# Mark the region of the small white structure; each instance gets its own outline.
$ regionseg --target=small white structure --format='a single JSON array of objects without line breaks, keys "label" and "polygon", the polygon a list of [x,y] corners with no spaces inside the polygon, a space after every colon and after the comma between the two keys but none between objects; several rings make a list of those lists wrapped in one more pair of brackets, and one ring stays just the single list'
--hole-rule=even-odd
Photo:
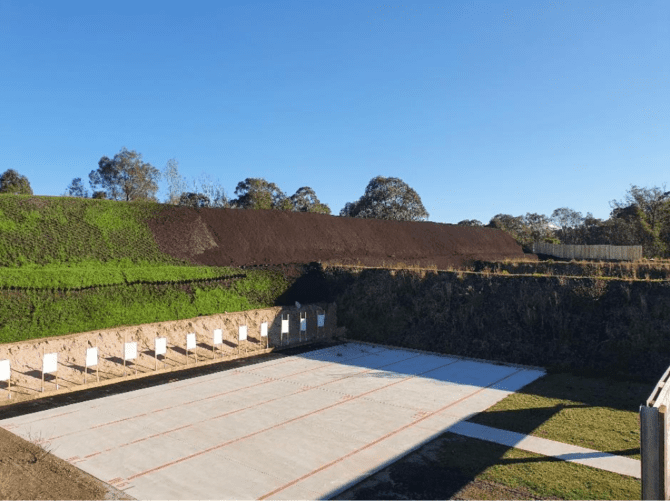
[{"label": "small white structure", "polygon": [[84,383],[86,384],[87,380],[88,368],[96,366],[96,371],[97,381],[99,382],[98,357],[98,347],[93,347],[91,348],[87,348],[86,356],[85,369],[85,374]]},{"label": "small white structure", "polygon": [[193,350],[194,351],[196,363],[197,363],[197,359],[196,338],[196,334],[194,333],[188,333],[186,339],[186,364],[188,364],[188,355],[189,351]]},{"label": "small white structure", "polygon": [[285,333],[287,334],[288,342],[290,345],[289,328],[289,316],[288,314],[286,319],[283,318],[283,314],[282,313],[281,328],[281,340],[280,342],[282,346],[283,344],[283,334]]},{"label": "small white structure", "polygon": [[268,332],[268,323],[264,321],[261,325],[261,342],[263,337],[267,338],[266,339],[266,348],[270,346],[268,346],[269,341]]},{"label": "small white structure", "polygon": [[59,389],[58,383],[57,366],[57,353],[51,353],[45,354],[43,353],[42,378],[42,392],[44,392],[44,373],[56,373],[56,389]]},{"label": "small white structure", "polygon": [[307,326],[306,327],[307,321],[307,314],[305,311],[305,316],[303,317],[301,312],[300,315],[300,325],[299,340],[302,340],[302,334],[304,331],[305,335],[305,341],[307,336],[306,334]]},{"label": "small white structure", "polygon": [[[124,342],[124,355],[123,359],[124,363],[124,377],[126,374],[126,361],[133,360],[137,359],[137,342]],[[137,374],[137,366],[134,361],[132,365],[135,365],[135,374]]]},{"label": "small white structure", "polygon": [[161,338],[155,338],[155,347],[154,351],[155,357],[155,370],[157,370],[157,361],[159,355],[163,355],[164,369],[166,364],[165,361],[167,349],[167,341],[165,337]]},{"label": "small white structure", "polygon": [[323,328],[325,324],[325,313],[323,314],[318,314],[317,317],[317,337],[320,337],[319,332],[319,328]]},{"label": "small white structure", "polygon": [[11,398],[11,381],[10,360],[0,360],[0,381],[7,381],[8,384],[7,388],[8,394],[8,398]]},{"label": "small white structure", "polygon": [[[222,329],[215,329],[213,332],[213,338],[212,351],[214,355],[215,346],[219,346],[222,347],[223,341],[222,333]],[[220,351],[222,351],[221,348]]]}]

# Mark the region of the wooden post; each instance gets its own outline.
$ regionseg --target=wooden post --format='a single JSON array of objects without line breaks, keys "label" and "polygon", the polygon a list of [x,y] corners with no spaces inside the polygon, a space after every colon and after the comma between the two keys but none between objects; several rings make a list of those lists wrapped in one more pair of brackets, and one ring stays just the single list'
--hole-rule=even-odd
[{"label": "wooden post", "polygon": [[668,499],[668,495],[667,474],[667,466],[668,468],[666,449],[668,437],[666,436],[667,428],[668,408],[664,405],[660,405],[658,409],[659,441],[659,462],[658,466],[659,470],[659,493],[662,499]]}]

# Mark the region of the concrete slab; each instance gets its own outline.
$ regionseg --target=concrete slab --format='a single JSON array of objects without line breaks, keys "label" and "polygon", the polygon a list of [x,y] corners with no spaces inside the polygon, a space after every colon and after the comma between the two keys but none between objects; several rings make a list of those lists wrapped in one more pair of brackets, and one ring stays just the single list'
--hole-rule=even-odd
[{"label": "concrete slab", "polygon": [[[311,499],[332,496],[450,428],[472,432],[471,428],[453,428],[471,415],[479,413],[544,374],[542,370],[493,364],[401,349],[352,342],[341,345],[109,397],[0,421],[0,425],[23,437],[38,434],[51,441],[57,455],[138,499],[288,498]],[[536,444],[514,437],[515,443]]]}]

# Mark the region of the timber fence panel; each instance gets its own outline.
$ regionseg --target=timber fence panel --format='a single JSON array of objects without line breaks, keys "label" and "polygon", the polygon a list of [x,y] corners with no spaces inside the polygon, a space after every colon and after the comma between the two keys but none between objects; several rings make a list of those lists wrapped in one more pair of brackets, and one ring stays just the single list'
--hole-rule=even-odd
[{"label": "timber fence panel", "polygon": [[544,242],[535,242],[533,245],[533,252],[550,255],[561,258],[568,259],[608,259],[633,261],[641,259],[643,250],[641,246],[624,246],[602,245],[577,245],[555,244]]}]

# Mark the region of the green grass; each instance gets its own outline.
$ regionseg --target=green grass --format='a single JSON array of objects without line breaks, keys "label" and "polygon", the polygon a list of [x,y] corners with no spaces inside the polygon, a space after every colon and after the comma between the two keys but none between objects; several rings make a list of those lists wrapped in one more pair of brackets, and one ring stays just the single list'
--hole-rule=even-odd
[{"label": "green grass", "polygon": [[[547,374],[507,397],[482,413],[470,418],[470,422],[525,434],[634,459],[640,460],[640,438],[639,407],[651,393],[653,385],[600,378],[581,377],[568,374]],[[555,496],[564,499],[641,499],[641,480],[611,472],[551,458],[504,446],[476,440],[465,446],[473,449],[466,454],[442,454],[445,464],[451,465],[455,456],[474,472],[488,461],[493,464],[478,475],[477,479],[494,481],[510,487],[525,486],[539,497]]]},{"label": "green grass", "polygon": [[[640,480],[615,473],[521,450],[490,442],[456,435],[449,433],[454,439],[443,447],[440,454],[440,466],[446,470],[459,471],[465,476],[476,481],[488,481],[510,488],[526,490],[535,499],[554,497],[561,499],[641,499],[641,485]],[[503,498],[494,494],[493,499]]]},{"label": "green grass", "polygon": [[[432,441],[340,495],[338,499],[383,499],[391,496],[396,499],[641,499],[640,479],[450,432],[445,432]],[[653,385],[565,374],[547,374],[507,397],[485,411],[472,417],[467,421],[640,460],[638,410],[651,391]]]},{"label": "green grass", "polygon": [[[219,267],[194,266],[161,253],[145,223],[148,218],[170,207],[146,202],[122,202],[62,197],[36,197],[21,195],[0,195],[0,344],[114,327],[172,320],[274,306],[276,299],[291,285],[280,272]],[[185,288],[180,282],[207,279],[219,281],[192,282]],[[14,286],[20,290],[1,289]]]}]

